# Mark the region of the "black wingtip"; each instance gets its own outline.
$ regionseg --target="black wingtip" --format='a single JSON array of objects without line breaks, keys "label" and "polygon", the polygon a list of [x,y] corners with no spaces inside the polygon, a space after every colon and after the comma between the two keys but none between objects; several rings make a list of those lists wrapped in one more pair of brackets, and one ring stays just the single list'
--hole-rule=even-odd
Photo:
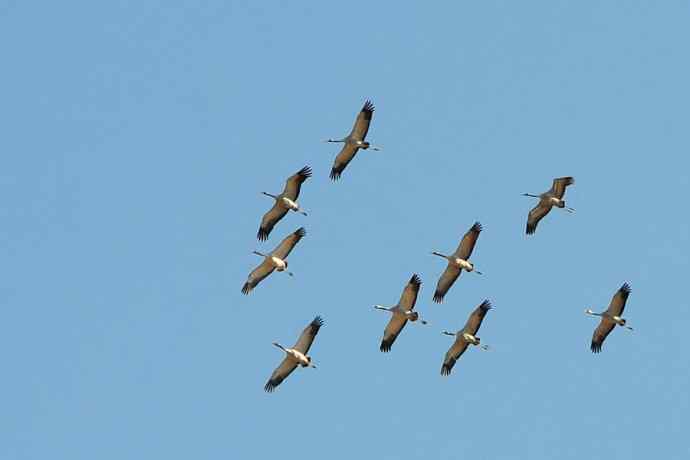
[{"label": "black wingtip", "polygon": [[324,322],[321,316],[317,315],[311,323],[311,325],[316,327],[319,328],[323,326],[324,324]]},{"label": "black wingtip", "polygon": [[248,295],[251,291],[252,289],[248,282],[246,282],[243,286],[241,290],[242,293],[246,295]]},{"label": "black wingtip", "polygon": [[332,168],[332,169],[329,176],[331,180],[336,181],[340,179],[342,171],[337,170],[336,168]]},{"label": "black wingtip", "polygon": [[303,237],[306,235],[306,231],[304,227],[301,227],[295,231],[294,234],[299,237]]},{"label": "black wingtip", "polygon": [[413,274],[409,282],[410,283],[417,287],[421,286],[422,282],[420,277],[419,277],[417,273]]},{"label": "black wingtip", "polygon": [[444,299],[444,295],[437,291],[434,293],[433,300],[436,303],[442,303]]},{"label": "black wingtip", "polygon": [[485,312],[486,312],[492,309],[493,307],[491,303],[488,299],[486,299],[480,304],[479,308]]},{"label": "black wingtip", "polygon": [[304,167],[299,171],[298,170],[297,174],[304,179],[306,179],[312,176],[312,169],[308,165]]},{"label": "black wingtip", "polygon": [[484,229],[479,221],[476,221],[471,228],[471,230],[478,233],[482,231]]},{"label": "black wingtip", "polygon": [[536,229],[536,225],[532,225],[528,223],[526,227],[526,233],[527,235],[531,235],[535,233]]},{"label": "black wingtip", "polygon": [[267,240],[270,231],[262,227],[260,227],[259,231],[258,229],[257,238],[258,240],[263,241]]},{"label": "black wingtip", "polygon": [[365,112],[370,114],[374,112],[375,108],[373,104],[370,100],[367,99],[364,104],[363,109],[362,107],[362,112]]},{"label": "black wingtip", "polygon": [[390,351],[392,347],[392,341],[382,340],[380,347],[380,351],[386,353]]},{"label": "black wingtip", "polygon": [[631,288],[628,282],[625,282],[621,287],[619,290],[623,293],[623,295],[627,298],[631,292]]},{"label": "black wingtip", "polygon": [[441,369],[441,374],[442,376],[446,376],[450,375],[452,369],[445,364],[444,364]]},{"label": "black wingtip", "polygon": [[602,350],[602,344],[600,343],[592,342],[591,345],[591,351],[596,354],[600,353]]}]

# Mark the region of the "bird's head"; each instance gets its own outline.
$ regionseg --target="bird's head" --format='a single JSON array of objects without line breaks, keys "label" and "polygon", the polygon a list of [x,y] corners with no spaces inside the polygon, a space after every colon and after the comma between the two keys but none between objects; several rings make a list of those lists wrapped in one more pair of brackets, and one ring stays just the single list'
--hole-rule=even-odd
[{"label": "bird's head", "polygon": [[591,315],[594,313],[590,308],[587,308],[585,311],[586,314]]}]

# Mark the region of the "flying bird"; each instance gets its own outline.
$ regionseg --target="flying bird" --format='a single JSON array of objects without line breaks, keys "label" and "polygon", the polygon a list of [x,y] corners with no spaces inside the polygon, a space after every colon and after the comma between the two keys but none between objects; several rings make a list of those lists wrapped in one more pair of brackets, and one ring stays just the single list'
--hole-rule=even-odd
[{"label": "flying bird", "polygon": [[330,173],[330,178],[335,181],[339,179],[343,171],[355,156],[359,149],[364,149],[381,150],[380,147],[373,146],[365,140],[374,111],[374,106],[371,101],[367,100],[358,115],[352,130],[349,135],[341,139],[329,139],[324,142],[339,143],[344,143],[344,146],[336,157],[334,164]]},{"label": "flying bird", "polygon": [[290,210],[301,213],[305,216],[307,215],[297,202],[299,195],[302,183],[312,175],[312,171],[309,166],[305,166],[287,179],[283,192],[277,196],[264,192],[261,194],[274,198],[275,202],[273,206],[263,217],[257,234],[257,238],[262,241],[266,240],[276,223],[282,219]]},{"label": "flying bird", "polygon": [[567,207],[563,198],[567,186],[574,184],[574,178],[569,176],[554,179],[550,190],[539,195],[525,193],[522,195],[539,199],[538,205],[529,211],[526,227],[526,235],[532,235],[536,230],[537,225],[541,219],[549,213],[553,206],[564,209],[571,213],[575,211],[573,208]]},{"label": "flying bird", "polygon": [[[453,336],[456,338],[453,344],[446,353],[441,370],[441,375],[449,375],[456,362],[470,345],[480,346],[480,338],[476,336],[478,331],[487,312],[492,308],[491,304],[488,300],[484,300],[471,314],[463,328],[455,333],[443,331],[442,334]],[[480,347],[485,350],[490,349],[486,344]]]},{"label": "flying bird", "polygon": [[442,303],[445,295],[460,275],[462,269],[470,272],[474,272],[481,275],[480,271],[476,270],[474,264],[469,260],[479,235],[483,228],[479,222],[475,222],[473,225],[463,237],[457,249],[452,255],[448,256],[435,251],[431,254],[448,259],[448,265],[439,280],[434,294],[433,301],[437,303]]},{"label": "flying bird", "polygon": [[298,340],[292,348],[286,348],[274,341],[273,345],[284,351],[286,355],[282,362],[273,372],[270,378],[263,389],[267,392],[273,392],[277,386],[281,384],[298,366],[316,368],[311,357],[307,354],[318,332],[323,325],[323,321],[320,316],[316,316],[314,320],[303,330]]},{"label": "flying bird", "polygon": [[633,330],[627,323],[626,319],[621,317],[631,290],[630,285],[626,282],[618,290],[614,295],[607,310],[601,313],[595,313],[589,308],[585,310],[585,313],[592,316],[597,316],[601,317],[600,323],[593,333],[591,345],[591,351],[594,353],[600,353],[602,349],[603,343],[606,338],[615,327],[617,325],[625,328],[629,330]]},{"label": "flying bird", "polygon": [[294,273],[287,271],[288,265],[286,258],[295,246],[306,233],[305,229],[302,227],[289,235],[269,254],[264,254],[255,250],[253,253],[264,258],[263,262],[250,273],[246,282],[242,288],[242,293],[248,295],[262,280],[268,276],[275,270],[280,272],[285,271],[292,277]]},{"label": "flying bird", "polygon": [[380,305],[375,305],[374,308],[391,312],[392,316],[385,329],[382,341],[380,347],[380,351],[387,352],[391,350],[392,345],[408,321],[414,322],[419,320],[423,324],[429,324],[425,321],[420,319],[419,313],[413,311],[421,284],[421,280],[417,274],[413,275],[405,287],[398,304],[392,307],[387,307]]}]

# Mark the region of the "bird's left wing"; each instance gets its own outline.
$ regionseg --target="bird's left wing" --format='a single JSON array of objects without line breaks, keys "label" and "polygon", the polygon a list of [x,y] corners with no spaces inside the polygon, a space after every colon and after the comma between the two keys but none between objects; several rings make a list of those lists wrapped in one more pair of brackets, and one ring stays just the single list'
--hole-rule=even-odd
[{"label": "bird's left wing", "polygon": [[394,342],[406,324],[407,320],[403,315],[393,314],[386,327],[384,333],[380,347],[380,351],[385,352],[389,352],[391,349]]},{"label": "bird's left wing", "polygon": [[281,242],[270,254],[281,259],[286,259],[290,252],[306,233],[305,229],[301,226],[300,228],[285,238]]},{"label": "bird's left wing", "polygon": [[548,214],[552,207],[544,200],[540,200],[538,204],[529,212],[526,227],[526,234],[529,235],[533,234],[536,230],[538,224],[541,219]]},{"label": "bird's left wing", "polygon": [[591,351],[594,353],[599,353],[602,349],[603,343],[606,338],[615,327],[615,323],[611,320],[602,316],[599,326],[595,330],[593,334],[591,345]]},{"label": "bird's left wing", "polygon": [[619,289],[613,297],[608,308],[607,312],[612,315],[617,316],[621,316],[624,310],[626,303],[631,291],[630,285],[626,281]]},{"label": "bird's left wing", "polygon": [[558,198],[562,199],[564,195],[567,186],[571,185],[575,182],[573,177],[568,176],[566,177],[555,178],[553,181],[552,187],[549,192]]},{"label": "bird's left wing", "polygon": [[284,189],[283,194],[291,200],[296,201],[299,195],[302,183],[312,175],[312,171],[309,166],[305,166],[299,171],[288,178]]},{"label": "bird's left wing", "polygon": [[443,364],[441,370],[441,375],[449,375],[452,369],[456,362],[465,351],[468,347],[469,343],[461,339],[457,338],[453,344],[449,349],[445,355]]},{"label": "bird's left wing", "polygon": [[247,295],[264,279],[268,276],[274,271],[274,267],[268,260],[264,259],[262,263],[251,272],[241,290],[243,294]]},{"label": "bird's left wing", "polygon": [[479,235],[483,228],[479,222],[475,222],[471,228],[466,232],[454,254],[455,256],[464,260],[468,260],[473,250]]},{"label": "bird's left wing", "polygon": [[374,106],[371,101],[367,100],[358,115],[352,130],[350,134],[350,137],[355,140],[363,141],[367,135],[374,110]]},{"label": "bird's left wing", "polygon": [[411,278],[405,287],[402,294],[398,304],[403,311],[409,311],[413,309],[415,305],[420,288],[422,283],[421,280],[417,274],[413,274]]},{"label": "bird's left wing", "polygon": [[491,303],[487,300],[484,300],[472,313],[469,318],[463,329],[463,331],[473,335],[475,335],[478,331],[486,314],[492,307]]},{"label": "bird's left wing", "polygon": [[439,279],[433,298],[433,301],[437,303],[442,303],[445,295],[449,289],[454,283],[460,275],[461,271],[458,267],[450,263],[449,263]]},{"label": "bird's left wing", "polygon": [[345,143],[343,147],[336,157],[329,177],[334,181],[338,180],[344,170],[350,162],[355,156],[359,148],[353,144]]},{"label": "bird's left wing", "polygon": [[303,330],[299,338],[295,344],[293,348],[297,350],[306,355],[310,348],[319,330],[323,324],[323,320],[320,316],[316,316],[314,320]]},{"label": "bird's left wing", "polygon": [[263,217],[257,234],[257,238],[262,241],[266,240],[277,222],[281,220],[287,213],[288,209],[282,206],[276,201],[273,206]]},{"label": "bird's left wing", "polygon": [[274,391],[276,387],[282,383],[284,379],[288,377],[297,367],[297,361],[286,356],[281,363],[273,372],[271,376],[265,385],[264,390],[269,393]]}]

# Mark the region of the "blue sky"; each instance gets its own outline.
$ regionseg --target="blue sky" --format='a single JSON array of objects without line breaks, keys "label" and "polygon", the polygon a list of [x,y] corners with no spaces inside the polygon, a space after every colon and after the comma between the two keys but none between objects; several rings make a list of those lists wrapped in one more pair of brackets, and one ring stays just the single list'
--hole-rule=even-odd
[{"label": "blue sky", "polygon": [[[327,5],[297,2],[4,2],[0,6],[0,111],[2,166],[0,173],[0,300],[1,304],[0,457],[5,459],[310,458],[450,459],[469,454],[478,459],[688,458],[690,363],[687,340],[690,317],[685,290],[689,266],[690,222],[688,216],[690,71],[688,2],[451,2],[445,4],[348,2]],[[485,225],[473,258],[485,276],[463,275],[441,305],[431,304],[434,285],[445,264],[429,251],[451,251],[475,219]],[[387,315],[371,308],[374,303],[394,304],[413,271],[424,281],[417,308],[433,325],[406,328],[388,355],[377,351]],[[386,149],[360,153],[336,185],[327,178],[337,147],[319,141],[346,134],[366,97],[377,105],[369,138]],[[311,352],[320,368],[297,371],[269,396],[262,385],[283,356],[270,342],[291,343],[317,313],[326,320]],[[287,215],[265,244],[255,239],[260,218],[272,203],[259,192],[280,193],[286,177],[308,164],[315,170],[299,197],[310,216]],[[479,334],[494,352],[467,351],[448,379],[438,375],[443,356],[452,341],[438,332],[462,327],[469,312],[486,297],[495,304]],[[309,232],[289,258],[295,278],[276,273],[246,298],[239,290],[258,259],[251,250],[267,250],[300,225]],[[588,350],[595,319],[584,316],[584,308],[603,309],[624,280],[633,286],[625,315],[636,332],[614,331],[597,357]],[[519,195],[547,190],[554,176],[576,176],[566,198],[576,214],[554,212],[543,220],[534,238],[524,237],[525,216],[534,202]]]}]

